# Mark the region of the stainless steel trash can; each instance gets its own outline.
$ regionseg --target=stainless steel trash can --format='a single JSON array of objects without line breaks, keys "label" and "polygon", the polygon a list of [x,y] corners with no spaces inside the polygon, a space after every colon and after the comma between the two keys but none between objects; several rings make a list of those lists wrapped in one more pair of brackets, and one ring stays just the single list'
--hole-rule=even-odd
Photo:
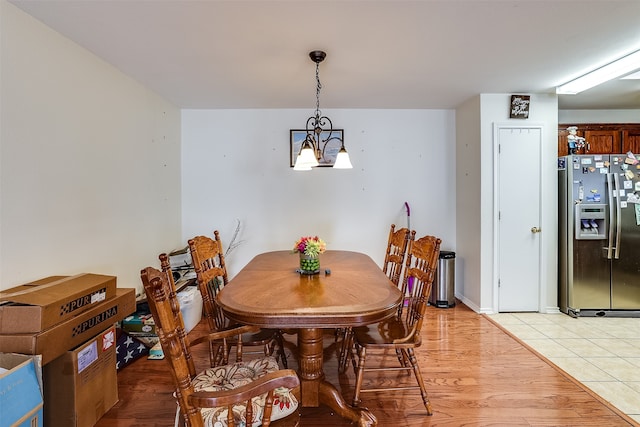
[{"label": "stainless steel trash can", "polygon": [[441,251],[439,257],[435,280],[434,281],[430,298],[429,303],[434,306],[441,308],[446,308],[453,307],[455,304],[454,285],[455,287],[455,252],[447,251]]}]

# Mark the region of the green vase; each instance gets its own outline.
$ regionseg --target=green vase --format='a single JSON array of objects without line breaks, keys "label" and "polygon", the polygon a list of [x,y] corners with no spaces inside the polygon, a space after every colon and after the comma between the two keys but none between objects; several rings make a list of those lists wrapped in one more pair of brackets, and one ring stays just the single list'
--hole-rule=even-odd
[{"label": "green vase", "polygon": [[319,256],[310,256],[300,252],[300,270],[301,274],[310,275],[319,273],[320,269],[320,265]]}]

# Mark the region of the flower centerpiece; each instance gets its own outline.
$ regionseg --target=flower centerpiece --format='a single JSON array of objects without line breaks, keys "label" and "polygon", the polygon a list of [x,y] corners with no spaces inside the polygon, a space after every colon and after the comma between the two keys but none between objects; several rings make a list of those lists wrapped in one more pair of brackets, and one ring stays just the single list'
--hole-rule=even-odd
[{"label": "flower centerpiece", "polygon": [[320,270],[320,266],[319,255],[325,252],[326,248],[326,244],[322,239],[317,236],[306,236],[297,240],[292,251],[300,254],[300,270],[301,274],[317,274]]}]

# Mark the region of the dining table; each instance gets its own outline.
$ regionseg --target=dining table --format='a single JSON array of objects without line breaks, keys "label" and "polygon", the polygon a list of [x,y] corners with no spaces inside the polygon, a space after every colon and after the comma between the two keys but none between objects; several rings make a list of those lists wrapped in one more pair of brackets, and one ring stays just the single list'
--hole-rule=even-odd
[{"label": "dining table", "polygon": [[306,407],[317,407],[322,403],[359,426],[374,426],[378,424],[375,415],[365,407],[354,407],[348,404],[336,387],[325,379],[323,367],[323,338],[325,329],[355,327],[378,322],[394,315],[402,300],[402,294],[368,255],[358,252],[339,250],[329,250],[320,255],[320,272],[312,275],[300,274],[299,254],[288,251],[273,251],[256,255],[217,295],[217,303],[229,319],[239,323],[267,328],[276,328],[297,331],[298,361],[298,374],[300,378],[301,406]]}]

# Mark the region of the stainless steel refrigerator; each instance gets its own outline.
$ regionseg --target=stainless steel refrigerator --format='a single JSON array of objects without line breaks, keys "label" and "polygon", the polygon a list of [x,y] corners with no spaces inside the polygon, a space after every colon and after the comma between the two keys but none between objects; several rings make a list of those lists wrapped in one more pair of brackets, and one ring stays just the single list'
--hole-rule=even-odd
[{"label": "stainless steel refrigerator", "polygon": [[559,208],[559,261],[558,265],[559,305],[562,311],[573,316],[611,316],[640,317],[640,166],[639,155],[629,154],[604,155],[572,155],[558,158]]}]

